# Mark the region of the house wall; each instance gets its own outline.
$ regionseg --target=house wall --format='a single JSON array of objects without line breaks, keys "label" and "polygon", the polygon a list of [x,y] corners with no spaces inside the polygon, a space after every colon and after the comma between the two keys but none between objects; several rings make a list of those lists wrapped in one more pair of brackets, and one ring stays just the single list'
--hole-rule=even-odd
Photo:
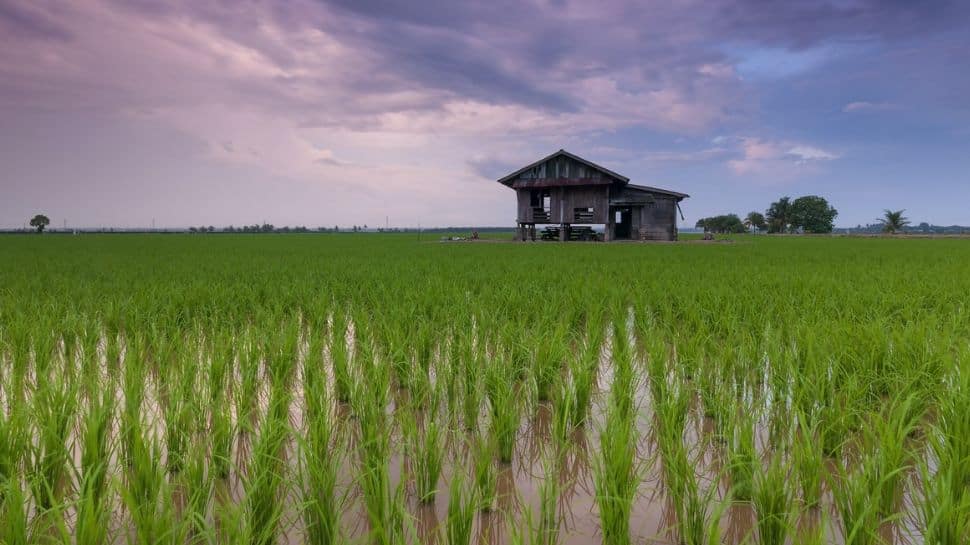
[{"label": "house wall", "polygon": [[[593,208],[594,215],[592,223],[602,224],[607,222],[609,203],[609,186],[602,185],[598,186],[580,186],[558,187],[549,188],[550,194],[550,218],[549,223],[576,223],[575,208]],[[517,189],[517,223],[535,223],[531,201],[531,189]]]},{"label": "house wall", "polygon": [[677,234],[676,221],[677,217],[676,200],[672,198],[666,198],[661,195],[656,195],[654,203],[648,203],[639,208],[639,217],[634,220],[636,229],[635,233],[640,233],[641,238],[648,240],[677,240]]},{"label": "house wall", "polygon": [[[553,201],[553,219],[558,223],[576,223],[575,208],[593,208],[593,220],[587,223],[601,224],[606,223],[609,207],[608,186],[578,186],[560,188],[558,200],[554,192]],[[559,217],[559,205],[561,201],[562,218]]]}]

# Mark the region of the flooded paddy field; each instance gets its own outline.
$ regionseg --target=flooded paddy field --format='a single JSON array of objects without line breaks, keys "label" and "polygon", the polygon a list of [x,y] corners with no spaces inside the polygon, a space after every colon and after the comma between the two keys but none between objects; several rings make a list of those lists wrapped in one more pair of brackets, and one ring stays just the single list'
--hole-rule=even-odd
[{"label": "flooded paddy field", "polygon": [[403,235],[18,237],[0,240],[0,335],[0,543],[191,543],[684,544],[965,544],[970,538],[970,274],[970,246],[959,240],[891,240],[757,237],[729,245],[447,245],[420,243]]}]

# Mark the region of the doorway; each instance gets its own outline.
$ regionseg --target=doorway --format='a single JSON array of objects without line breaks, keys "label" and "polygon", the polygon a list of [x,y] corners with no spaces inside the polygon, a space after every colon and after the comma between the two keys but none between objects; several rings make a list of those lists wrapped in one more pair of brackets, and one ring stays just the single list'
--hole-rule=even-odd
[{"label": "doorway", "polygon": [[631,239],[632,215],[632,211],[631,207],[615,207],[612,212],[614,223],[614,239],[619,240]]}]

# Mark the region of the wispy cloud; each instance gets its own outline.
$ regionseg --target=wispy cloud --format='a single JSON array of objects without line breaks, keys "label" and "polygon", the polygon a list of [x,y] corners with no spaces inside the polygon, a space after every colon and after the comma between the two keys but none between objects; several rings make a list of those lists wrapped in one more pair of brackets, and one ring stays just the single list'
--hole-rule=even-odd
[{"label": "wispy cloud", "polygon": [[899,105],[889,102],[881,102],[855,101],[846,104],[843,108],[842,111],[846,113],[859,113],[884,111],[897,109]]},{"label": "wispy cloud", "polygon": [[807,144],[768,140],[756,137],[742,137],[737,140],[739,157],[727,161],[728,167],[735,173],[739,175],[764,175],[790,177],[797,174],[799,168],[837,159],[841,156],[838,153]]}]

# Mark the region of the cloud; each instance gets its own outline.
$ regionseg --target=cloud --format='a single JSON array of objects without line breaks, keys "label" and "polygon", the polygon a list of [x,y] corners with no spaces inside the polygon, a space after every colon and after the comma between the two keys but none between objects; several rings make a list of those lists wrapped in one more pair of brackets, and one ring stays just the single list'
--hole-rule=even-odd
[{"label": "cloud", "polygon": [[787,155],[794,157],[797,162],[804,163],[812,161],[824,161],[833,160],[839,158],[838,154],[815,147],[806,145],[796,145],[787,150]]},{"label": "cloud", "polygon": [[879,102],[855,101],[845,105],[842,110],[845,113],[855,113],[874,112],[892,110],[899,108],[896,104],[888,102]]},{"label": "cloud", "polygon": [[781,141],[775,141],[754,137],[741,137],[736,140],[738,157],[727,161],[727,165],[737,175],[756,175],[789,176],[796,174],[799,168],[837,159],[840,154],[811,145]]},{"label": "cloud", "polygon": [[[838,153],[799,141],[731,137],[693,149],[679,140],[707,141],[711,134],[771,134],[759,124],[760,83],[740,79],[745,70],[796,60],[799,68],[815,68],[856,49],[830,45],[850,43],[913,43],[912,36],[959,29],[970,3],[941,1],[930,7],[870,0],[765,3],[757,0],[688,0],[645,4],[634,0],[608,0],[593,5],[579,0],[467,2],[438,0],[416,3],[375,0],[217,2],[84,0],[66,3],[8,0],[0,3],[0,116],[55,117],[64,127],[92,121],[126,126],[134,135],[154,131],[178,134],[169,163],[198,160],[231,179],[242,171],[257,179],[303,187],[337,186],[377,197],[384,194],[427,199],[410,207],[416,213],[438,213],[446,196],[563,147],[577,151],[621,149],[602,156],[643,164],[727,163],[734,173],[750,174],[808,167],[832,161]],[[112,153],[102,150],[84,158],[93,173]],[[485,185],[476,196],[488,200],[497,189]],[[425,191],[429,179],[440,180],[437,191]],[[724,43],[748,53],[735,55]],[[919,63],[918,53],[904,62]]]}]

